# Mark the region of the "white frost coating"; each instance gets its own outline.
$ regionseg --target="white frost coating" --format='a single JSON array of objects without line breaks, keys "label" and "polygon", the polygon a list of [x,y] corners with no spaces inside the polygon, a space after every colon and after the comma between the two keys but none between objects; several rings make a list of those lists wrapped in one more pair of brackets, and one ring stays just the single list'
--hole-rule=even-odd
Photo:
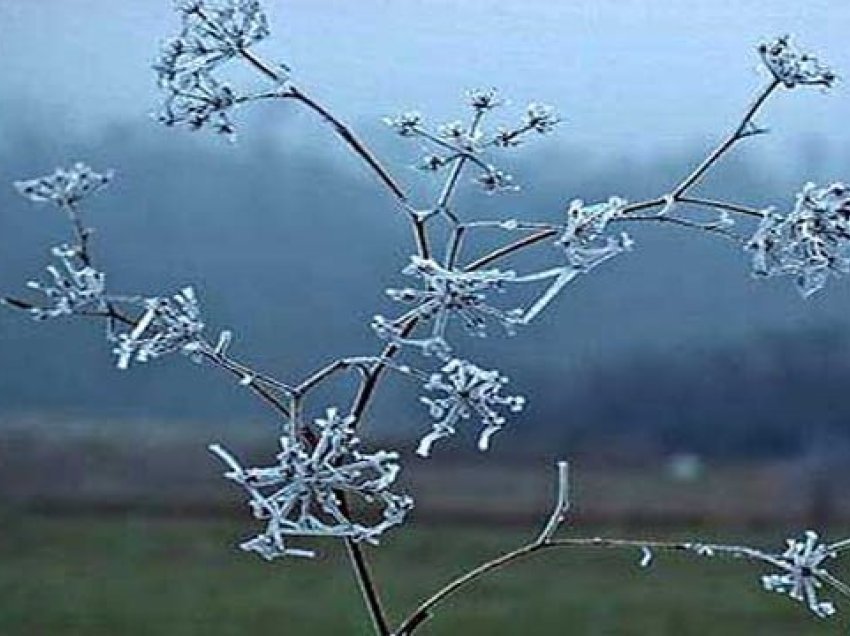
[{"label": "white frost coating", "polygon": [[113,326],[108,334],[109,338],[114,344],[114,352],[117,357],[117,366],[121,369],[127,369],[132,361],[143,363],[172,352],[179,351],[195,356],[200,346],[200,340],[204,328],[196,295],[190,286],[170,298],[151,298],[138,301],[144,306],[145,311],[129,332],[117,332]]},{"label": "white frost coating", "polygon": [[825,584],[848,596],[850,591],[847,585],[836,579],[823,567],[826,560],[836,557],[836,553],[831,546],[819,542],[817,532],[807,531],[802,540],[788,539],[787,550],[776,559],[776,564],[783,570],[783,574],[773,574],[762,577],[762,582],[765,589],[787,595],[791,598],[805,604],[818,617],[825,618],[834,614],[837,610],[832,602],[818,600],[817,593]]},{"label": "white frost coating", "polygon": [[842,183],[834,183],[823,188],[809,182],[798,195],[794,210],[786,216],[767,211],[755,233],[747,244],[747,250],[753,253],[752,264],[754,275],[763,277],[781,275],[793,276],[798,289],[805,298],[812,295],[824,286],[830,273],[837,276],[850,270],[850,187]]},{"label": "white frost coating", "polygon": [[452,359],[442,369],[441,373],[433,374],[424,386],[427,391],[442,392],[444,397],[421,396],[419,401],[428,406],[431,417],[435,419],[433,430],[422,438],[416,451],[418,455],[425,457],[429,456],[433,443],[454,433],[456,424],[463,419],[469,419],[474,413],[479,416],[484,426],[479,438],[478,446],[481,451],[488,450],[490,438],[504,426],[506,419],[497,409],[504,406],[512,412],[522,411],[526,399],[521,396],[502,396],[501,391],[508,379],[495,370],[484,370],[464,360]]},{"label": "white frost coating", "polygon": [[572,201],[567,211],[567,220],[564,231],[557,241],[557,245],[563,248],[569,266],[580,273],[585,273],[611,258],[631,249],[633,243],[629,236],[623,233],[616,237],[605,236],[607,225],[613,220],[621,217],[626,201],[618,197],[612,197],[607,202],[588,206],[578,199]]},{"label": "white frost coating", "polygon": [[[327,409],[326,417],[315,421],[316,441],[309,444],[293,436],[282,437],[276,466],[244,469],[233,456],[219,445],[209,446],[211,450],[229,466],[225,476],[244,487],[250,496],[250,505],[255,517],[266,522],[266,529],[255,537],[241,544],[242,549],[255,552],[267,560],[285,556],[313,556],[311,551],[289,548],[286,543],[287,537],[298,536],[350,537],[354,540],[375,543],[384,531],[403,522],[413,503],[408,496],[395,494],[389,491],[399,472],[398,454],[381,450],[368,455],[358,451],[359,440],[354,436],[351,419],[340,416],[335,408]],[[355,522],[342,502],[341,493],[356,496],[368,503],[382,506],[381,520],[371,525]]]},{"label": "white frost coating", "polygon": [[185,125],[192,129],[210,128],[219,133],[232,136],[235,129],[230,113],[236,105],[253,98],[238,95],[234,88],[218,79],[214,74],[220,65],[239,55],[269,35],[268,22],[258,0],[183,0],[176,5],[183,24],[180,34],[164,43],[153,67],[166,97],[156,118],[166,126]]},{"label": "white frost coating", "polygon": [[[473,124],[467,124],[459,120],[450,121],[430,130],[424,126],[422,115],[416,111],[410,111],[394,117],[388,117],[382,120],[402,137],[415,138],[434,148],[438,152],[428,152],[414,165],[423,171],[436,173],[448,168],[456,169],[459,161],[475,167],[479,174],[473,181],[487,194],[518,191],[520,187],[513,183],[513,177],[490,163],[486,157],[487,151],[516,147],[530,134],[544,135],[552,132],[561,121],[553,108],[537,103],[528,104],[521,122],[512,126],[499,125],[494,132],[484,131],[480,123],[484,116],[505,103],[494,88],[470,90],[467,94],[467,103],[473,114]],[[436,207],[437,211],[445,211],[446,201],[441,201]],[[455,181],[456,175],[449,180]]]},{"label": "white frost coating", "polygon": [[488,322],[499,323],[509,335],[514,333],[516,326],[522,323],[523,310],[519,308],[503,310],[489,304],[488,294],[504,292],[506,283],[513,282],[518,278],[513,271],[487,270],[467,272],[455,269],[447,269],[430,259],[412,256],[410,264],[402,272],[423,280],[423,289],[404,288],[386,290],[392,300],[415,305],[413,314],[423,320],[433,320],[428,338],[419,339],[402,337],[400,328],[382,316],[376,316],[372,324],[374,330],[382,339],[418,347],[425,353],[447,358],[449,350],[446,331],[451,316],[457,316],[466,331],[476,336],[483,337],[487,335]]},{"label": "white frost coating", "polygon": [[781,82],[788,88],[793,88],[798,85],[814,85],[826,87],[831,87],[836,80],[836,75],[829,67],[819,61],[814,55],[800,51],[792,42],[790,36],[784,36],[771,41],[760,44],[758,49],[765,66],[776,79]]},{"label": "white frost coating", "polygon": [[103,310],[106,302],[105,274],[82,262],[78,248],[66,245],[53,247],[52,254],[61,262],[61,268],[51,265],[46,268],[52,279],[51,283],[44,283],[30,280],[28,287],[45,294],[51,305],[34,307],[29,310],[34,319],[41,320],[92,310],[93,311]]},{"label": "white frost coating", "polygon": [[70,169],[58,168],[53,174],[28,180],[17,181],[14,185],[20,194],[34,202],[51,202],[61,207],[74,206],[88,196],[106,186],[115,174],[111,170],[104,173],[98,173],[84,163],[77,162]]}]

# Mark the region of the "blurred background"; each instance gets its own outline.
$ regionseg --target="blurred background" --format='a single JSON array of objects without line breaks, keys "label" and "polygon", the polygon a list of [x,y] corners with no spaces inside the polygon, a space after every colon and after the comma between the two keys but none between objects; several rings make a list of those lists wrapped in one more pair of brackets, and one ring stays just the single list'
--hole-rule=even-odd
[{"label": "blurred background", "polygon": [[[713,538],[776,545],[810,525],[850,535],[850,497],[843,485],[849,471],[850,289],[842,279],[805,301],[788,280],[753,280],[747,255],[729,243],[684,229],[636,228],[636,249],[574,282],[537,322],[513,337],[461,341],[462,353],[482,366],[501,369],[530,401],[484,456],[474,452],[474,428],[442,444],[427,462],[412,453],[430,422],[413,386],[389,380],[363,425],[365,441],[401,450],[406,484],[418,502],[411,526],[388,535],[381,549],[371,551],[395,616],[452,574],[529,536],[549,505],[554,458],[570,458],[575,475],[573,533]],[[159,98],[150,66],[159,42],[178,29],[170,0],[0,0],[0,292],[15,294],[47,266],[50,246],[65,239],[64,221],[50,209],[30,206],[10,184],[79,160],[117,173],[112,186],[86,207],[98,258],[115,291],[167,295],[191,283],[199,293],[210,328],[235,331],[234,354],[281,378],[298,379],[339,355],[371,355],[380,346],[367,325],[374,313],[393,314],[383,289],[406,284],[401,272],[413,247],[393,203],[323,124],[291,104],[265,104],[241,110],[238,143],[160,126],[151,119]],[[340,547],[324,544],[318,564],[261,563],[231,547],[253,531],[244,503],[204,447],[215,440],[260,463],[273,456],[275,421],[246,392],[215,371],[174,356],[119,373],[97,325],[71,321],[38,324],[8,310],[0,313],[0,634],[241,634],[253,629],[296,629],[309,634],[369,633]],[[464,90],[495,85],[510,102],[493,115],[493,123],[515,123],[529,100],[555,105],[565,121],[555,133],[496,158],[523,190],[487,198],[466,181],[457,201],[466,218],[560,219],[570,200],[654,197],[682,178],[732,126],[765,78],[756,72],[758,41],[790,32],[844,75],[850,67],[846,36],[850,7],[832,1],[750,0],[651,3],[645,0],[508,1],[268,0],[273,35],[260,52],[291,66],[297,83],[353,125],[425,206],[441,184],[413,168],[421,149],[382,126],[381,117],[416,108],[434,125],[466,116]],[[815,624],[788,600],[761,593],[754,568],[673,559],[640,573],[636,555],[570,553],[524,566],[481,586],[422,631],[431,634],[511,634],[537,620],[542,634],[834,634],[838,624]],[[827,96],[818,90],[782,92],[757,121],[772,131],[741,144],[702,185],[704,195],[787,210],[803,183],[850,179],[849,92],[842,83]],[[520,267],[554,262],[558,254],[546,245]],[[341,383],[327,403],[348,401],[351,387]]]}]

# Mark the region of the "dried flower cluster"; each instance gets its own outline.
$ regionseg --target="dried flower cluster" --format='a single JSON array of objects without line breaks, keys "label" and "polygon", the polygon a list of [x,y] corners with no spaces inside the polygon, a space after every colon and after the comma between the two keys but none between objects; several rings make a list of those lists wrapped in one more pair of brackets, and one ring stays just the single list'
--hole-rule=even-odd
[{"label": "dried flower cluster", "polygon": [[763,585],[766,590],[786,594],[791,598],[805,604],[817,617],[826,618],[835,614],[836,610],[832,602],[819,600],[817,591],[825,585],[832,587],[841,593],[850,596],[850,587],[838,580],[825,569],[824,563],[839,556],[836,548],[819,542],[818,534],[809,530],[803,539],[788,539],[786,551],[774,559],[775,563],[784,573],[762,576]]},{"label": "dried flower cluster", "polygon": [[34,202],[50,202],[62,208],[76,205],[88,196],[106,186],[113,176],[113,172],[98,173],[83,163],[77,163],[67,169],[59,168],[52,174],[32,179],[15,182],[15,186],[19,193]]},{"label": "dried flower cluster", "polygon": [[429,150],[415,165],[426,172],[438,173],[448,169],[459,170],[467,160],[476,166],[478,174],[474,180],[486,194],[519,190],[512,177],[487,161],[486,150],[494,148],[509,148],[519,145],[530,132],[544,135],[553,131],[560,120],[553,108],[535,103],[529,104],[520,123],[514,126],[499,126],[492,132],[485,131],[482,126],[484,116],[504,103],[494,89],[470,91],[467,95],[467,103],[473,113],[469,124],[456,120],[437,126],[436,131],[428,129],[419,111],[409,111],[395,117],[387,117],[383,121],[401,136],[420,140]]},{"label": "dried flower cluster", "polygon": [[442,397],[420,397],[421,402],[428,406],[431,417],[435,419],[432,432],[423,437],[417,449],[419,456],[429,456],[432,445],[438,440],[454,434],[456,423],[477,414],[484,427],[479,437],[478,445],[481,451],[488,450],[491,437],[502,428],[506,421],[498,408],[506,408],[512,412],[522,411],[526,399],[521,396],[502,396],[501,391],[508,379],[495,370],[484,370],[464,360],[452,359],[442,368],[441,373],[433,374],[423,386],[427,391],[443,393]]},{"label": "dried flower cluster", "polygon": [[[314,556],[311,551],[286,547],[286,537],[334,536],[375,543],[384,531],[403,522],[413,503],[408,496],[394,494],[390,490],[399,472],[398,453],[382,451],[366,455],[358,450],[359,442],[354,433],[352,418],[341,416],[336,408],[329,408],[325,418],[317,419],[311,433],[317,438],[309,443],[294,431],[280,439],[281,448],[276,465],[269,467],[243,469],[231,454],[216,444],[209,448],[230,467],[225,476],[240,485],[249,493],[251,508],[255,517],[266,522],[265,531],[240,545],[243,550],[255,552],[267,560],[285,556]],[[352,520],[349,503],[341,497],[345,494],[357,496],[368,504],[382,505],[381,520],[370,525]]]},{"label": "dried flower cluster", "polygon": [[420,339],[402,337],[399,326],[380,316],[376,316],[372,326],[380,337],[397,343],[417,346],[427,355],[433,354],[445,359],[451,350],[446,332],[451,317],[456,316],[467,331],[476,336],[482,337],[487,335],[487,322],[492,321],[498,323],[510,334],[514,333],[516,326],[522,322],[523,311],[519,308],[504,310],[488,304],[487,294],[504,292],[506,284],[517,280],[516,274],[512,271],[486,270],[467,272],[446,268],[431,259],[425,259],[414,255],[402,273],[422,279],[423,289],[404,288],[387,290],[388,296],[396,301],[415,305],[413,311],[406,314],[406,318],[414,317],[432,323],[428,336]]},{"label": "dried flower cluster", "polygon": [[90,310],[99,311],[105,307],[105,277],[103,273],[81,262],[77,248],[66,245],[52,247],[52,254],[60,261],[60,266],[50,265],[47,270],[51,278],[51,283],[43,283],[36,281],[28,281],[28,287],[44,294],[50,304],[32,307],[29,311],[35,319],[41,320],[80,313]]},{"label": "dried flower cluster", "polygon": [[753,272],[759,276],[787,275],[794,277],[797,286],[803,296],[809,296],[821,289],[825,284],[829,274],[839,275],[850,271],[850,259],[847,252],[850,247],[850,187],[839,182],[821,188],[809,182],[798,195],[793,211],[784,216],[768,210],[747,247],[753,254]]},{"label": "dried flower cluster", "polygon": [[232,86],[216,77],[215,73],[222,64],[245,53],[252,46],[269,36],[269,29],[265,14],[258,0],[187,0],[176,3],[182,22],[181,34],[164,42],[154,66],[159,84],[166,95],[156,119],[168,126],[183,124],[194,130],[208,127],[218,133],[232,135],[236,130],[230,114],[235,105],[254,98],[238,94]]},{"label": "dried flower cluster", "polygon": [[811,85],[827,87],[831,87],[836,80],[836,75],[830,68],[818,60],[816,56],[800,51],[792,42],[790,36],[782,36],[770,42],[762,43],[759,47],[759,52],[766,67],[778,81],[782,82],[788,89],[800,85]]}]

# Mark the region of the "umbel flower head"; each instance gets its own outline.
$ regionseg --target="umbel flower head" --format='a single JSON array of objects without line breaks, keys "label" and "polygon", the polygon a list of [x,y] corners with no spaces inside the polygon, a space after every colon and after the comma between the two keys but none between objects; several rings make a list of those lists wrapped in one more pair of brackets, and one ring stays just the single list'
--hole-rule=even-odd
[{"label": "umbel flower head", "polygon": [[752,265],[754,275],[761,276],[789,275],[794,277],[798,290],[806,298],[825,286],[830,271],[835,276],[850,270],[850,259],[847,254],[850,243],[850,187],[838,182],[822,188],[809,182],[798,195],[794,210],[785,217],[768,210],[746,248],[753,253]]},{"label": "umbel flower head", "polygon": [[266,16],[257,0],[182,0],[176,4],[182,21],[181,34],[163,44],[153,67],[157,75],[158,83],[166,95],[156,119],[167,126],[183,124],[194,130],[210,128],[218,133],[229,135],[234,134],[234,126],[229,114],[236,105],[252,98],[239,96],[231,86],[215,77],[215,72],[221,64],[246,52],[249,48],[267,37],[269,32]]},{"label": "umbel flower head", "polygon": [[526,403],[523,396],[505,396],[500,393],[509,380],[495,370],[485,370],[464,360],[452,359],[442,369],[441,373],[433,374],[424,386],[427,391],[443,393],[443,397],[421,396],[420,401],[428,406],[430,414],[436,421],[431,432],[420,440],[417,452],[420,456],[428,456],[434,442],[455,433],[456,424],[463,419],[468,419],[475,415],[479,416],[484,427],[479,437],[478,446],[481,451],[488,450],[491,437],[505,425],[506,419],[497,409],[506,408],[512,412],[520,412]]},{"label": "umbel flower head", "polygon": [[416,305],[414,314],[424,320],[433,320],[429,337],[418,340],[401,338],[398,329],[383,317],[377,316],[373,322],[373,327],[381,338],[421,347],[424,353],[442,355],[448,352],[449,348],[446,337],[446,331],[451,314],[458,316],[465,329],[471,334],[482,337],[487,335],[487,324],[492,321],[498,323],[510,334],[514,332],[516,326],[521,323],[522,309],[503,310],[488,304],[487,293],[504,291],[505,284],[515,280],[516,276],[513,271],[487,270],[469,272],[455,269],[448,269],[431,260],[412,255],[410,264],[402,271],[407,275],[417,277],[423,281],[425,289],[390,289],[386,292],[393,300]]},{"label": "umbel flower head", "polygon": [[182,22],[182,28],[179,36],[166,41],[162,46],[154,67],[161,82],[169,82],[182,75],[210,72],[224,62],[240,54],[269,35],[268,21],[258,0],[179,0],[174,4]]},{"label": "umbel flower head", "polygon": [[197,355],[204,326],[201,317],[199,305],[193,288],[187,287],[171,298],[159,297],[138,300],[144,306],[144,313],[131,329],[125,332],[115,332],[114,327],[110,329],[109,338],[114,344],[114,352],[117,357],[117,365],[119,369],[127,369],[132,361],[143,363],[155,358],[180,350],[189,355]]},{"label": "umbel flower head", "polygon": [[850,588],[830,574],[825,568],[825,562],[835,557],[837,553],[833,547],[819,542],[818,534],[809,530],[802,539],[788,539],[786,552],[771,560],[782,570],[782,574],[773,574],[762,577],[762,583],[766,590],[788,595],[789,597],[806,605],[818,617],[825,618],[833,615],[836,611],[834,604],[828,601],[823,601],[818,598],[818,591],[825,585],[831,587],[845,595],[850,594]]},{"label": "umbel flower head", "polygon": [[52,279],[51,283],[43,283],[36,281],[30,281],[27,286],[44,294],[50,302],[49,306],[32,307],[29,311],[35,319],[40,320],[68,315],[88,310],[98,310],[103,308],[106,302],[105,289],[105,275],[81,261],[78,248],[66,245],[52,248],[52,254],[62,263],[59,267],[52,265],[46,268]]},{"label": "umbel flower head", "polygon": [[765,42],[759,45],[758,50],[765,65],[772,75],[789,89],[799,85],[813,85],[827,87],[831,87],[836,79],[835,73],[827,66],[819,61],[814,55],[800,51],[792,42],[790,36],[783,36],[769,42]]},{"label": "umbel flower head", "polygon": [[625,200],[618,197],[612,197],[606,202],[587,207],[580,199],[572,200],[567,211],[567,219],[563,232],[556,243],[563,248],[568,265],[577,272],[585,273],[609,259],[631,249],[632,241],[629,236],[623,233],[616,237],[604,235],[608,224],[622,215],[622,211],[626,204]]},{"label": "umbel flower head", "polygon": [[180,75],[169,83],[167,93],[157,117],[158,121],[168,126],[184,124],[193,130],[212,128],[215,132],[226,135],[231,135],[236,131],[230,112],[241,100],[229,85],[218,81],[206,71],[191,74]]},{"label": "umbel flower head", "polygon": [[[359,440],[355,437],[350,418],[342,417],[335,408],[327,409],[326,417],[315,420],[315,441],[310,443],[292,433],[281,439],[281,451],[274,466],[244,469],[222,446],[214,445],[209,448],[228,465],[229,469],[225,476],[245,488],[250,497],[250,505],[255,517],[266,522],[265,531],[240,545],[243,550],[255,552],[265,559],[270,560],[284,556],[314,556],[311,551],[287,547],[287,537],[347,537],[357,541],[378,542],[378,538],[388,529],[403,522],[413,504],[409,497],[389,491],[400,470],[397,453],[382,451],[366,454],[358,450]],[[353,496],[367,503],[382,506],[381,519],[371,524],[353,520],[343,496]]]},{"label": "umbel flower head", "polygon": [[51,202],[60,207],[74,206],[88,196],[106,186],[112,178],[113,172],[98,173],[84,163],[77,162],[71,168],[58,168],[52,174],[28,180],[16,181],[14,185],[20,194],[34,202]]}]

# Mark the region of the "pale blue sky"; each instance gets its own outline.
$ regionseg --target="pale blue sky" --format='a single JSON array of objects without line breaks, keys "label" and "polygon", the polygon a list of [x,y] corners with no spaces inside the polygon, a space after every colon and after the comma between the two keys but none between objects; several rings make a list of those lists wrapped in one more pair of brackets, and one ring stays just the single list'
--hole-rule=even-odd
[{"label": "pale blue sky", "polygon": [[[695,0],[671,2],[624,0],[499,0],[268,0],[274,36],[263,51],[294,66],[297,78],[345,116],[361,122],[410,106],[437,117],[449,117],[456,113],[458,95],[468,87],[496,85],[518,104],[537,99],[558,106],[570,123],[560,134],[569,140],[624,152],[665,150],[719,131],[733,119],[759,82],[753,45],[765,37],[790,32],[845,74],[850,67],[850,48],[846,43],[850,3],[837,0]],[[157,42],[177,28],[170,0],[0,0],[0,100],[13,96],[38,102],[46,114],[63,109],[62,125],[88,127],[97,121],[142,121],[157,100],[149,67]],[[850,98],[843,84],[831,98],[814,91],[800,91],[773,104],[763,121],[782,134],[767,142],[774,157],[812,133],[846,145],[850,135],[846,122]]]}]

